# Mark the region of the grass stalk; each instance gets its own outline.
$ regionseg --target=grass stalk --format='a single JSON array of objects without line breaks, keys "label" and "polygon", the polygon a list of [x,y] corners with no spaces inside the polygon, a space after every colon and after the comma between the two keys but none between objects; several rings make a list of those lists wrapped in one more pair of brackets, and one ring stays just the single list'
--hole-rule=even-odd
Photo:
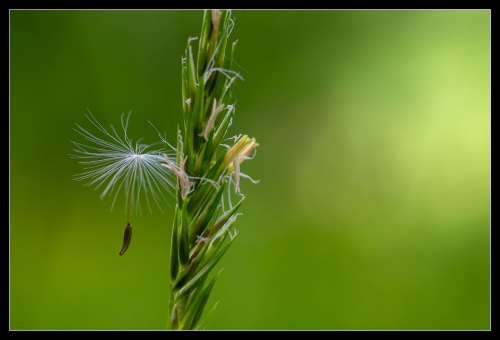
[{"label": "grass stalk", "polygon": [[[166,156],[165,166],[171,170],[177,179],[175,215],[172,230],[170,260],[170,292],[168,328],[172,330],[187,330],[198,329],[205,326],[207,321],[202,316],[217,278],[218,274],[209,279],[209,275],[230,246],[236,234],[231,234],[232,226],[238,216],[237,212],[245,196],[239,192],[239,164],[248,157],[258,145],[254,139],[245,135],[234,138],[234,145],[230,146],[223,144],[235,110],[232,94],[232,87],[235,80],[242,77],[231,68],[236,42],[231,45],[231,50],[227,54],[228,38],[234,24],[229,10],[205,10],[202,22],[201,36],[197,39],[189,38],[182,61],[182,90],[184,129],[178,132],[176,164]],[[233,207],[231,195],[231,184],[239,200]],[[196,40],[198,44],[196,60],[194,55],[192,44]],[[214,306],[206,317],[212,314]]]}]

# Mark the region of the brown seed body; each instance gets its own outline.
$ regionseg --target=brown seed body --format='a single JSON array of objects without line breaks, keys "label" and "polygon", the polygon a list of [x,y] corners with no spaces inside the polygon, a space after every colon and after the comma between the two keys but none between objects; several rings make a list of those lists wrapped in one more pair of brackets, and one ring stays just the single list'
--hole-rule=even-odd
[{"label": "brown seed body", "polygon": [[132,227],[129,222],[127,225],[124,230],[124,236],[123,241],[119,254],[120,256],[123,255],[128,248],[130,244],[132,235]]}]

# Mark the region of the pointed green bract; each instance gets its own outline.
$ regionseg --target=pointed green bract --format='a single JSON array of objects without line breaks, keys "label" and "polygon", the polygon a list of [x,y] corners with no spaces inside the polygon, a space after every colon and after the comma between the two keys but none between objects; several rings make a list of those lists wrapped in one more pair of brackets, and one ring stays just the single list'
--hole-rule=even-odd
[{"label": "pointed green bract", "polygon": [[189,243],[188,222],[187,209],[186,211],[187,205],[185,201],[182,208],[180,212],[180,218],[177,219],[180,221],[179,228],[179,257],[181,265],[184,266],[188,264],[189,254],[189,250],[190,246]]},{"label": "pointed green bract", "polygon": [[185,284],[182,287],[179,292],[181,295],[192,290],[195,286],[198,280],[200,280],[204,275],[208,274],[211,269],[215,266],[227,250],[233,241],[231,239],[231,242],[227,243],[220,250],[219,248],[214,257],[213,255],[208,262]]},{"label": "pointed green bract", "polygon": [[188,329],[194,328],[200,319],[206,305],[210,296],[212,289],[220,273],[213,277],[211,281],[204,290],[201,291],[201,293],[196,294],[196,297],[191,306],[187,312],[185,318],[184,318],[180,327],[183,328],[188,327]]},{"label": "pointed green bract", "polygon": [[170,257],[170,270],[171,280],[175,280],[177,276],[179,269],[179,265],[178,242],[178,206],[176,206],[175,209],[174,222],[173,222],[171,242]]},{"label": "pointed green bract", "polygon": [[199,41],[199,45],[198,58],[197,63],[198,77],[201,77],[205,69],[207,62],[208,42],[210,38],[211,22],[212,22],[211,13],[210,11],[205,11],[204,14],[201,33]]},{"label": "pointed green bract", "polygon": [[208,195],[204,203],[193,218],[192,226],[190,232],[190,239],[193,243],[198,235],[202,235],[205,230],[205,228],[209,227],[208,223],[210,219],[212,219],[214,214],[218,207],[217,203],[221,200],[222,196],[225,191],[226,186],[222,185],[219,189],[211,189],[216,191],[209,195]]},{"label": "pointed green bract", "polygon": [[206,326],[213,314],[218,304],[218,302],[216,302],[213,307],[209,310],[204,319],[198,325],[193,328],[195,330],[204,330]]}]

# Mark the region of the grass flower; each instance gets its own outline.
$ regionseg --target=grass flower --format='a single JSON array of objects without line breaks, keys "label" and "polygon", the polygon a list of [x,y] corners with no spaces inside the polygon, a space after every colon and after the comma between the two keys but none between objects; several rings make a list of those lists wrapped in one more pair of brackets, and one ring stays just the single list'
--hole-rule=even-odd
[{"label": "grass flower", "polygon": [[130,217],[132,209],[137,213],[141,213],[140,200],[143,196],[151,212],[151,198],[161,211],[160,200],[165,200],[165,193],[173,194],[172,188],[175,188],[175,180],[171,172],[167,171],[162,165],[165,154],[175,154],[175,150],[166,151],[163,147],[159,147],[161,141],[150,145],[144,144],[138,139],[134,144],[127,134],[130,113],[125,117],[122,113],[121,122],[122,130],[120,134],[112,125],[109,131],[103,127],[89,111],[87,118],[99,132],[101,136],[96,136],[78,124],[75,130],[85,138],[88,144],[71,141],[76,147],[72,157],[78,159],[86,171],[75,176],[76,181],[87,181],[87,186],[95,186],[95,190],[102,189],[101,199],[107,196],[113,196],[111,211],[120,192],[125,195],[125,208],[127,224],[124,234],[124,243],[120,252],[120,256],[126,251],[125,243],[130,243],[131,233]]},{"label": "grass flower", "polygon": [[[237,217],[242,214],[237,212],[245,198],[240,189],[240,177],[252,178],[240,172],[240,163],[249,158],[258,145],[255,139],[245,135],[233,136],[234,142],[232,146],[221,144],[226,138],[227,132],[235,113],[235,106],[231,88],[236,79],[242,79],[240,75],[231,68],[236,42],[229,49],[227,40],[234,24],[229,10],[206,10],[204,16],[200,38],[189,38],[182,63],[182,94],[184,125],[183,131],[179,130],[176,160],[182,167],[175,167],[167,157],[165,166],[177,177],[177,201],[171,240],[170,267],[171,284],[170,295],[170,319],[168,325],[170,329],[203,329],[217,304],[210,310],[203,321],[201,317],[219,274],[209,277],[211,271],[229,248],[237,233],[233,226]],[[233,206],[230,187],[234,184],[234,192],[241,197]],[[196,63],[191,44],[194,40],[198,42],[198,53]]]}]

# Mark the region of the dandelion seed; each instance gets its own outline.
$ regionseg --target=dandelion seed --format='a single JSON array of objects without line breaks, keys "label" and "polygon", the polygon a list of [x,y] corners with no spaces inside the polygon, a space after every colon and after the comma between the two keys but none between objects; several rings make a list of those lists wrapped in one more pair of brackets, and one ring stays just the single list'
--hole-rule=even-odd
[{"label": "dandelion seed", "polygon": [[[90,112],[86,116],[102,135],[102,139],[77,124],[76,131],[88,141],[90,145],[72,141],[76,147],[73,151],[77,154],[70,155],[81,163],[87,171],[75,176],[75,180],[80,181],[88,180],[87,186],[95,185],[95,190],[102,188],[101,199],[108,195],[113,197],[111,208],[112,211],[118,195],[123,189],[126,199],[125,207],[127,218],[127,225],[130,225],[131,209],[140,214],[140,198],[145,197],[149,209],[151,212],[150,195],[161,212],[160,201],[165,199],[164,192],[172,192],[172,188],[175,188],[175,180],[170,172],[160,165],[164,160],[163,156],[167,151],[161,147],[154,149],[154,145],[163,144],[159,142],[149,145],[141,143],[139,139],[135,144],[127,135],[127,131],[130,114],[125,118],[122,113],[121,124],[123,133],[119,134],[115,128],[111,125],[111,131],[106,130]],[[170,150],[171,155],[176,151]]]}]

